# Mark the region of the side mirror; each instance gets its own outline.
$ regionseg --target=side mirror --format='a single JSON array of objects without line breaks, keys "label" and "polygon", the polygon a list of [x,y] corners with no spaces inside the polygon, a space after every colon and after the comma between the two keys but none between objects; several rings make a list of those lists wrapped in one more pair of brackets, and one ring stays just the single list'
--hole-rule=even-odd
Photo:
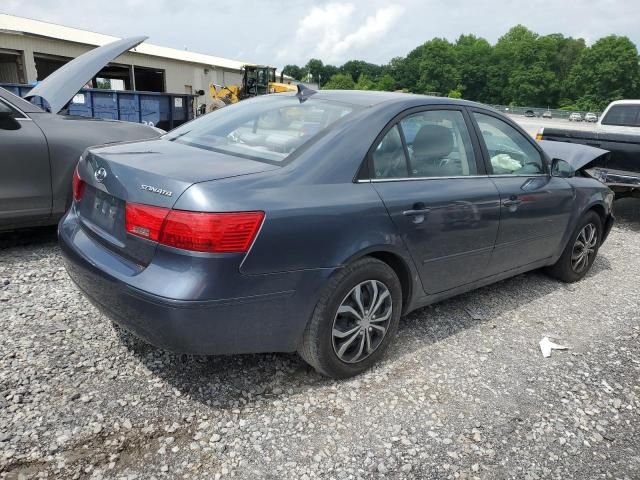
[{"label": "side mirror", "polygon": [[197,95],[201,96],[205,94],[205,91],[202,89],[198,90],[196,92]]},{"label": "side mirror", "polygon": [[572,178],[575,174],[575,170],[567,161],[557,158],[553,158],[551,165],[551,176],[562,178]]},{"label": "side mirror", "polygon": [[12,110],[7,106],[0,103],[0,130],[17,130],[21,128],[21,124],[14,118],[14,114]]}]

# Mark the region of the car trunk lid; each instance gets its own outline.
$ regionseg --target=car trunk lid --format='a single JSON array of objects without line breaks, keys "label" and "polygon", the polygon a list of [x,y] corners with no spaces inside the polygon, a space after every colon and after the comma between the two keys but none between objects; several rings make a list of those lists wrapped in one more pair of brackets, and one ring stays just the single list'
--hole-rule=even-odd
[{"label": "car trunk lid", "polygon": [[93,148],[87,151],[78,166],[78,173],[85,185],[81,200],[76,202],[75,207],[84,228],[106,247],[143,266],[150,262],[157,246],[157,242],[128,233],[126,227],[126,214],[127,204],[139,204],[167,209],[171,209],[182,193],[195,183],[263,172],[279,168],[274,165],[220,153],[204,150],[165,140],[126,143],[108,147]]}]

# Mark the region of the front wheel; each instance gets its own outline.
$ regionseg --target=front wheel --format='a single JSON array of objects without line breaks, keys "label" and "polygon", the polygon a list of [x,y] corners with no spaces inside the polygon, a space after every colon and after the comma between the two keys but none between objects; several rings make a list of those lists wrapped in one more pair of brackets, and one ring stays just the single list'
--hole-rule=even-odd
[{"label": "front wheel", "polygon": [[569,240],[561,256],[556,263],[546,270],[552,276],[562,281],[569,283],[575,282],[583,278],[590,269],[597,255],[602,237],[602,222],[599,216],[593,211],[589,211],[581,219]]},{"label": "front wheel", "polygon": [[358,374],[368,369],[381,358],[396,332],[402,309],[402,295],[400,282],[394,271],[385,263],[373,258],[364,258],[353,263],[337,273],[324,290],[303,335],[302,348],[298,351],[302,358],[320,373],[333,378],[347,378]]}]

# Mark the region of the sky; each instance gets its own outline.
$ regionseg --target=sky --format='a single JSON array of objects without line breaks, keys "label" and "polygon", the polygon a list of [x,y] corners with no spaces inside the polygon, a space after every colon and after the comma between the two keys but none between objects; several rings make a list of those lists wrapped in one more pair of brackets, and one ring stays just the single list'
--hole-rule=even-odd
[{"label": "sky", "polygon": [[561,33],[567,36],[582,37],[590,44],[606,34],[627,35],[636,45],[640,44],[640,0],[358,0],[330,1],[291,0],[281,1],[249,0],[226,2],[194,0],[120,0],[113,2],[66,0],[0,0],[0,12],[28,17],[120,37],[147,34],[150,43],[254,63],[264,63],[280,67],[290,63],[303,65],[312,57],[338,66],[351,58],[382,64],[397,56],[403,56],[417,46],[434,37],[443,37],[453,41],[461,34],[472,33],[494,43],[512,26],[522,24],[540,34]]}]

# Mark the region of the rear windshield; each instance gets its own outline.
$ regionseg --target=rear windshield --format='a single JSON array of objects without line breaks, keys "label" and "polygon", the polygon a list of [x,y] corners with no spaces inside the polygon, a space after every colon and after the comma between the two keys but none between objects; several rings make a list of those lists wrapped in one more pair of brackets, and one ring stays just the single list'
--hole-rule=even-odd
[{"label": "rear windshield", "polygon": [[197,147],[270,163],[280,164],[290,155],[338,120],[350,114],[360,107],[352,105],[322,100],[310,99],[301,103],[297,97],[276,95],[245,101],[219,109],[173,130],[162,138]]},{"label": "rear windshield", "polygon": [[635,127],[640,126],[640,105],[615,105],[610,108],[606,115],[602,120],[602,125],[623,126],[631,126]]}]

